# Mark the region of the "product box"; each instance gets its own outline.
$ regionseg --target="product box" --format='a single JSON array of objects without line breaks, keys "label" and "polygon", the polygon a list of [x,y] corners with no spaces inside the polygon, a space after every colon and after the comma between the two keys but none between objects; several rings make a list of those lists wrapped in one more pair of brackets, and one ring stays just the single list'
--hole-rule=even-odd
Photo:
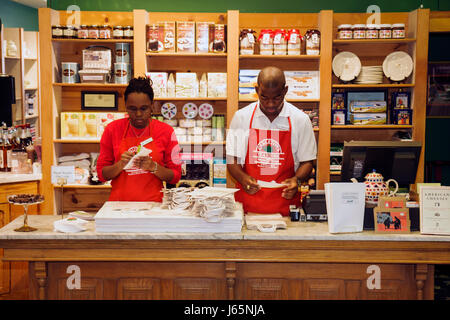
[{"label": "product box", "polygon": [[377,113],[386,112],[386,110],[387,106],[386,101],[352,101],[350,104],[350,112],[364,112]]},{"label": "product box", "polygon": [[175,52],[176,48],[176,25],[174,21],[162,21],[164,22],[159,22],[159,24],[162,28],[163,29],[162,36],[163,48],[163,52]]},{"label": "product box", "polygon": [[339,109],[335,110],[331,110],[332,114],[332,124],[335,125],[345,125],[346,111],[345,109]]},{"label": "product box", "polygon": [[241,69],[243,70],[239,70],[239,86],[240,88],[249,87],[254,88],[257,84],[257,80],[260,70],[255,70]]},{"label": "product box", "polygon": [[286,95],[286,99],[319,99],[319,71],[285,71],[286,83],[288,87],[288,91]]},{"label": "product box", "polygon": [[209,73],[207,74],[208,80],[208,97],[218,97],[222,98],[227,96],[227,73]]},{"label": "product box", "polygon": [[410,109],[394,109],[392,112],[392,122],[393,124],[404,125],[411,125],[412,123],[412,110]]},{"label": "product box", "polygon": [[226,176],[226,160],[224,159],[214,159],[213,162],[213,186],[216,187],[223,187],[225,188],[227,183]]},{"label": "product box", "polygon": [[64,139],[73,138],[75,139],[80,137],[80,123],[81,113],[66,112],[62,112],[60,115],[61,119],[61,138]]},{"label": "product box", "polygon": [[115,120],[115,113],[98,113],[97,116],[97,137],[100,139],[105,129],[108,124]]},{"label": "product box", "polygon": [[195,22],[188,21],[186,22],[176,22],[177,32],[177,52],[191,53],[195,53]]},{"label": "product box", "polygon": [[80,114],[80,133],[79,137],[82,139],[97,139],[98,135],[97,134],[97,117],[98,113],[97,113],[84,112]]},{"label": "product box", "polygon": [[199,96],[198,95],[199,89],[199,85],[196,73],[182,73],[178,72],[180,73],[176,73],[176,84],[175,93],[177,98],[180,97],[190,98]]},{"label": "product box", "polygon": [[213,22],[197,22],[196,25],[196,52],[201,53],[208,53],[209,51],[209,43],[213,41],[214,31],[213,33],[213,28],[210,27],[215,25],[214,24]]},{"label": "product box", "polygon": [[345,104],[346,99],[345,98],[345,93],[341,92],[336,92],[332,94],[332,109],[338,109],[342,110],[346,109]]},{"label": "product box", "polygon": [[258,98],[255,88],[249,87],[239,87],[239,99],[246,99],[257,100]]},{"label": "product box", "polygon": [[386,113],[350,113],[350,123],[356,125],[377,125],[386,124]]},{"label": "product box", "polygon": [[164,34],[163,27],[159,24],[153,24],[151,25],[147,25],[146,28],[147,51],[152,52],[156,52],[163,51],[164,49],[163,42],[163,38]]},{"label": "product box", "polygon": [[102,47],[93,46],[88,49],[82,50],[83,69],[96,69],[111,70],[112,66],[112,54],[111,49]]},{"label": "product box", "polygon": [[168,73],[164,72],[148,72],[150,73],[146,73],[146,76],[151,79],[152,83],[152,87],[154,91],[154,96],[157,97],[167,97],[167,89]]}]

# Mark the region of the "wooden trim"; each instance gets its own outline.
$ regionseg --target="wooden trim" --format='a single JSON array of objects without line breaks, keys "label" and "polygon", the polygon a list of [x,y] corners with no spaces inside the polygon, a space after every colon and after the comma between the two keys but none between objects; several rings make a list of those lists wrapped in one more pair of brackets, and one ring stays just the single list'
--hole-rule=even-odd
[{"label": "wooden trim", "polygon": [[133,10],[133,14],[134,18],[133,20],[134,26],[134,51],[134,76],[144,76],[147,71],[146,48],[146,27],[149,19],[147,11],[143,10]]},{"label": "wooden trim", "polygon": [[430,14],[429,32],[450,32],[450,11],[431,11]]}]

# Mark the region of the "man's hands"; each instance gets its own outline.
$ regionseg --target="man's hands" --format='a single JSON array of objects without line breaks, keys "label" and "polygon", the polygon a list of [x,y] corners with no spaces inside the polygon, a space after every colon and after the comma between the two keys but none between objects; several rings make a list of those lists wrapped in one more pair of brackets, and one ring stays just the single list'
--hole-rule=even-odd
[{"label": "man's hands", "polygon": [[296,194],[298,191],[298,182],[297,177],[294,176],[294,177],[286,179],[281,183],[284,184],[287,186],[282,192],[282,197],[289,200],[293,198]]},{"label": "man's hands", "polygon": [[242,185],[245,192],[251,195],[252,195],[258,192],[261,188],[258,184],[256,179],[248,175],[245,175],[241,182]]}]

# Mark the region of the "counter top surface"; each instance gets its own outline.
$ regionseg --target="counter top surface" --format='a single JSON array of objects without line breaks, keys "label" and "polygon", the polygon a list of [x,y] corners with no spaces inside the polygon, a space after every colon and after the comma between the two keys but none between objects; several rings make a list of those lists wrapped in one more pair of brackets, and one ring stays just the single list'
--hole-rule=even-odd
[{"label": "counter top surface", "polygon": [[265,233],[255,230],[247,230],[244,225],[241,233],[100,233],[95,231],[95,221],[90,221],[86,224],[87,230],[79,233],[62,233],[53,231],[53,222],[61,218],[61,216],[51,215],[29,215],[28,220],[28,225],[38,228],[37,231],[25,233],[21,232],[16,232],[13,230],[23,225],[23,216],[17,218],[7,225],[0,229],[0,240],[88,240],[309,240],[332,241],[336,240],[343,241],[393,241],[416,242],[446,242],[450,243],[450,236],[430,235],[424,235],[419,232],[413,232],[405,234],[380,234],[373,231],[364,231],[359,233],[331,234],[328,231],[328,226],[326,222],[295,222],[287,221],[288,228],[284,230],[278,230],[273,233]]},{"label": "counter top surface", "polygon": [[0,173],[0,185],[2,184],[13,183],[24,182],[33,181],[37,181],[42,179],[42,174],[20,174],[4,173]]}]

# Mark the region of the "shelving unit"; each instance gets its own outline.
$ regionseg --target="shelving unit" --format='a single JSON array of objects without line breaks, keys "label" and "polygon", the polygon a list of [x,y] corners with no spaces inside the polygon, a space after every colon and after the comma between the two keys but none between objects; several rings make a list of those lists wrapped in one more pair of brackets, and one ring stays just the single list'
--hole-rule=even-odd
[{"label": "shelving unit", "polygon": [[[320,99],[287,99],[299,108],[319,110],[319,128],[314,129],[318,144],[318,157],[316,163],[316,187],[323,190],[324,183],[330,181],[330,143],[354,139],[366,140],[389,139],[396,130],[410,130],[414,140],[424,142],[425,127],[426,81],[429,9],[420,9],[407,13],[385,13],[380,15],[382,23],[404,22],[408,33],[406,39],[396,40],[336,40],[337,25],[344,23],[364,23],[369,15],[364,13],[345,14],[324,10],[318,13],[241,13],[235,9],[220,13],[148,12],[142,9],[131,12],[81,12],[82,24],[134,25],[134,40],[72,40],[51,38],[51,25],[64,24],[68,17],[67,12],[41,8],[39,12],[40,46],[42,85],[43,124],[43,178],[41,191],[48,201],[44,202],[43,212],[55,212],[58,207],[59,196],[55,197],[54,186],[50,183],[51,167],[55,162],[57,156],[80,152],[99,152],[99,139],[93,141],[61,139],[59,113],[65,111],[80,111],[80,91],[85,90],[98,90],[102,87],[119,92],[119,112],[124,112],[123,95],[126,85],[106,84],[61,84],[59,80],[59,70],[61,61],[71,61],[81,63],[81,49],[93,44],[103,44],[112,48],[116,42],[130,42],[134,76],[143,76],[150,71],[179,72],[227,72],[227,98],[155,98],[155,111],[163,102],[172,101],[179,107],[187,101],[206,101],[214,105],[216,115],[224,115],[228,128],[235,112],[255,99],[238,99],[239,69],[259,69],[272,64],[286,70],[318,70],[320,74]],[[390,90],[406,89],[412,91],[413,124],[408,126],[387,125],[379,126],[331,126],[331,96],[333,90],[367,90],[371,89]],[[150,53],[146,51],[146,25],[160,21],[209,21],[227,25],[227,53],[184,54],[180,53]],[[363,65],[381,64],[385,56],[392,51],[403,49],[408,52],[414,59],[414,74],[404,83],[386,83],[375,85],[341,84],[332,72],[332,59],[338,51],[354,51],[361,59]],[[309,29],[319,29],[321,33],[321,50],[318,56],[287,56],[239,55],[239,33],[242,28],[252,28],[258,32],[264,28],[299,28],[302,35]],[[64,196],[64,208],[75,208],[71,198],[94,208],[108,197],[109,188],[105,186],[64,186],[68,189]],[[209,143],[181,143],[182,149],[207,149]],[[224,151],[225,142],[213,142],[210,149]],[[423,152],[417,176],[417,182],[423,181]],[[229,186],[234,185],[228,175]]]}]

